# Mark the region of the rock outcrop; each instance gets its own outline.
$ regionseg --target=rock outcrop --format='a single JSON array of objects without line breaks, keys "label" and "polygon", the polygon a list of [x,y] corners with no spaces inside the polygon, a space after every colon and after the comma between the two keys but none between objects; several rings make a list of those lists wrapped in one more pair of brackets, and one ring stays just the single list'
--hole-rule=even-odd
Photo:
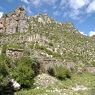
[{"label": "rock outcrop", "polygon": [[41,74],[39,75],[35,78],[35,80],[34,85],[38,87],[48,87],[48,86],[56,84],[58,81],[57,79],[47,74]]},{"label": "rock outcrop", "polygon": [[18,32],[22,33],[23,32],[27,32],[28,28],[28,19],[25,13],[25,11],[22,7],[18,7],[14,12],[7,14],[3,15],[3,16],[0,20],[0,33],[6,34],[10,34]]}]

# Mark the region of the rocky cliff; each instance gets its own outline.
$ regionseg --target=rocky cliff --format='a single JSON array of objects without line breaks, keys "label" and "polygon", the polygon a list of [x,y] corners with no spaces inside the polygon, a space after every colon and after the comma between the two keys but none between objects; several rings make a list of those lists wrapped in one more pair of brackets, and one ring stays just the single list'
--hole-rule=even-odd
[{"label": "rocky cliff", "polygon": [[5,34],[12,34],[18,32],[22,33],[23,32],[27,32],[28,26],[28,17],[26,17],[25,12],[25,10],[21,7],[20,7],[15,10],[15,11],[8,14],[3,15],[3,16],[0,20],[0,33]]}]

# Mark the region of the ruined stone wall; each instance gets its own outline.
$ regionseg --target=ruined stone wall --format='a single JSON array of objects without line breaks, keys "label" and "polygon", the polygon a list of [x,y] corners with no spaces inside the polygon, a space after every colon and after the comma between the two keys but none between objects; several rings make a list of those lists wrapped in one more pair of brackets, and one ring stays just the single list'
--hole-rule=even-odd
[{"label": "ruined stone wall", "polygon": [[10,49],[6,50],[6,56],[10,58],[16,58],[17,59],[22,57],[23,55],[23,50],[21,49]]},{"label": "ruined stone wall", "polygon": [[25,42],[29,43],[34,42],[38,42],[40,44],[45,45],[45,43],[49,43],[49,41],[45,36],[38,34],[33,34],[29,35],[27,32],[26,34],[18,35],[10,35],[6,37],[2,37],[0,40],[0,45],[7,43],[10,43],[8,44],[12,43],[16,44],[14,43],[25,43],[23,42],[27,43]]}]

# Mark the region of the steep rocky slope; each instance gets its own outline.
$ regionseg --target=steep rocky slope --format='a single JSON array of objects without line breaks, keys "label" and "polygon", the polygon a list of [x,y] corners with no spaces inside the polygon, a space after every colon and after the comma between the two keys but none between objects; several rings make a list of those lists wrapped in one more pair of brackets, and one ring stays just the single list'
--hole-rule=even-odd
[{"label": "steep rocky slope", "polygon": [[49,67],[55,64],[60,65],[64,65],[68,67],[69,69],[72,68],[80,67],[95,66],[94,61],[95,63],[95,45],[94,38],[88,37],[81,34],[78,31],[71,22],[64,22],[62,23],[55,20],[49,17],[48,14],[40,14],[33,16],[27,16],[24,9],[22,7],[18,7],[14,12],[10,12],[9,14],[5,14],[0,20],[0,51],[2,51],[3,46],[6,45],[6,54],[9,58],[13,58],[13,59],[21,57],[25,52],[29,53],[27,54],[32,57],[37,59],[41,65],[41,67],[45,69],[44,71],[46,71],[48,67]]}]

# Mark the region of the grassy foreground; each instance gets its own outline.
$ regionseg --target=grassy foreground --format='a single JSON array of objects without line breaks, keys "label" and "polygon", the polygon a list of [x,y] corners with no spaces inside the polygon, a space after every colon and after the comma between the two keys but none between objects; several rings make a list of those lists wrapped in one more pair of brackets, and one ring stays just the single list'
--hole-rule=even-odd
[{"label": "grassy foreground", "polygon": [[[37,87],[33,88],[26,90],[28,89],[23,89],[15,93],[15,95],[95,95],[95,75],[87,73],[82,73],[84,74],[73,74],[71,79],[67,79],[63,81],[59,81],[56,85],[52,85],[48,87],[44,88],[45,87]],[[76,91],[77,86],[83,86],[82,89]]]}]

